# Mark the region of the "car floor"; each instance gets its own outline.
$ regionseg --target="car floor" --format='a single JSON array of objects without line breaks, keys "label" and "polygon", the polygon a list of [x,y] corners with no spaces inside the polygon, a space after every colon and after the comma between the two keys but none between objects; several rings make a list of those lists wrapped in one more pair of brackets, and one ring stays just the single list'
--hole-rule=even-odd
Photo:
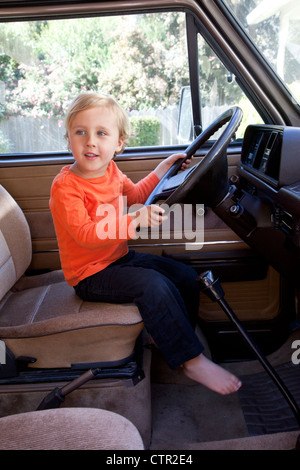
[{"label": "car floor", "polygon": [[[249,447],[255,449],[264,448],[277,449],[294,447],[299,430],[285,433],[251,437],[249,442],[248,430],[240,403],[239,393],[222,396],[185,377],[181,370],[171,371],[158,350],[154,349],[152,359],[151,381],[152,385],[152,439],[150,450],[172,450],[230,448],[244,449]],[[291,346],[293,341],[300,338],[300,330],[293,332],[281,348],[268,356],[268,360],[274,367],[290,362],[293,350]],[[262,366],[257,360],[231,363],[221,365],[240,377],[251,374],[256,374],[264,371]]]}]

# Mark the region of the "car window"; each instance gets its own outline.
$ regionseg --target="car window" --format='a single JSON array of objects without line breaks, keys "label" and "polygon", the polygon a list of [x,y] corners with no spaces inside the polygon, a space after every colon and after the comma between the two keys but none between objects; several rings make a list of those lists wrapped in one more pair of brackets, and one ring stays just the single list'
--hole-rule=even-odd
[{"label": "car window", "polygon": [[248,33],[258,48],[264,55],[268,61],[284,82],[299,104],[300,102],[300,1],[290,0],[223,0],[237,18]]},{"label": "car window", "polygon": [[64,138],[63,120],[68,104],[79,92],[94,90],[113,95],[128,112],[132,126],[131,146],[173,145],[177,143],[178,108],[181,88],[189,84],[185,21],[185,13],[175,12],[167,13],[41,21],[0,24],[0,152],[28,152],[59,151],[67,149]]},{"label": "car window", "polygon": [[262,123],[262,119],[250,101],[237,83],[233,74],[229,72],[200,34],[198,36],[199,64],[200,90],[201,100],[201,105],[202,127],[205,129],[216,118],[230,107],[235,106],[239,106],[243,112],[243,120],[236,133],[236,138],[243,137],[245,129],[249,123]]},{"label": "car window", "polygon": [[[57,152],[66,151],[67,145],[64,136],[64,118],[69,102],[81,92],[94,90],[113,95],[127,111],[131,121],[132,133],[129,147],[173,146],[190,142],[194,136],[187,45],[186,17],[184,12],[148,13],[150,14],[63,19],[0,23],[0,150],[1,154]],[[198,40],[202,126],[203,130],[225,109],[233,105],[242,106],[245,118],[237,136],[242,136],[244,128],[250,122],[261,122],[261,119],[238,85],[200,34]]]}]

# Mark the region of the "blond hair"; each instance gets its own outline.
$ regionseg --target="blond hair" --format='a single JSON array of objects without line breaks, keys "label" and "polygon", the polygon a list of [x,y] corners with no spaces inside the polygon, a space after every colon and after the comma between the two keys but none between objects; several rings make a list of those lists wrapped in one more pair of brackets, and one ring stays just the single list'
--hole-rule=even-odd
[{"label": "blond hair", "polygon": [[100,106],[110,108],[115,114],[117,118],[118,127],[119,133],[119,138],[125,139],[121,150],[116,153],[121,153],[124,149],[125,145],[128,144],[128,140],[130,135],[130,122],[128,117],[126,113],[116,100],[110,96],[98,93],[90,92],[79,94],[73,101],[72,101],[67,112],[65,120],[65,130],[66,128],[65,138],[68,139],[69,137],[69,131],[73,120],[78,113],[87,109]]}]

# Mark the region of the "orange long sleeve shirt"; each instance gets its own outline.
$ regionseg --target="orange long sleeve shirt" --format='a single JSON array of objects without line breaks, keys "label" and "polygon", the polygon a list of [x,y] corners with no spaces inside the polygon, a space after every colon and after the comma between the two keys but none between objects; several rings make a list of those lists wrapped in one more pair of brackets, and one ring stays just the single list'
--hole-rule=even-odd
[{"label": "orange long sleeve shirt", "polygon": [[103,269],[110,264],[125,255],[128,251],[127,240],[136,238],[136,234],[131,224],[131,215],[124,213],[124,195],[127,208],[135,204],[143,204],[159,181],[157,175],[153,172],[139,182],[135,184],[120,171],[115,163],[111,161],[104,176],[90,179],[82,178],[71,171],[69,166],[64,167],[58,175],[53,180],[49,205],[51,210],[58,242],[61,264],[65,278],[69,285],[74,286],[81,280]]}]

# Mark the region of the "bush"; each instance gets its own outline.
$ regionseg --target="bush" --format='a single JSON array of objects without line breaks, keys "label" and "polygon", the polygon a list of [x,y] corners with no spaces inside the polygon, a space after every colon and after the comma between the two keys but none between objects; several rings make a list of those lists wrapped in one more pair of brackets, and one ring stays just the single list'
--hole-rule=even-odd
[{"label": "bush", "polygon": [[155,146],[159,144],[160,122],[158,118],[151,116],[136,116],[130,118],[131,128],[131,136],[129,140],[129,145],[133,147],[142,146]]}]

